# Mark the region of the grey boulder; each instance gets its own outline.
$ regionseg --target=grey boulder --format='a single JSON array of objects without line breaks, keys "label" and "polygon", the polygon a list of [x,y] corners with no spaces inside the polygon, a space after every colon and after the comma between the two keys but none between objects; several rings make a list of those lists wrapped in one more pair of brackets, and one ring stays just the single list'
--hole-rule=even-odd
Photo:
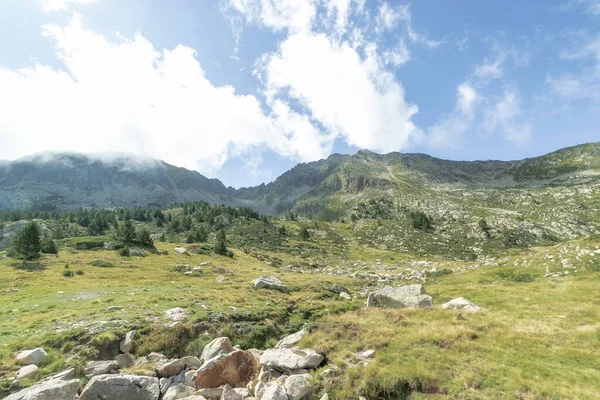
[{"label": "grey boulder", "polygon": [[431,296],[427,295],[423,286],[419,284],[413,284],[402,286],[393,287],[387,286],[384,288],[370,293],[367,302],[367,307],[381,307],[394,308],[417,307],[425,307],[433,305]]},{"label": "grey boulder", "polygon": [[253,281],[254,289],[267,289],[278,290],[283,292],[287,292],[288,288],[280,279],[274,276],[261,276]]},{"label": "grey boulder", "polygon": [[100,375],[92,378],[86,386],[80,396],[79,400],[96,400],[100,399],[121,400],[158,400],[160,395],[159,379],[154,377],[127,375]]},{"label": "grey boulder", "polygon": [[318,367],[324,359],[323,356],[310,349],[287,349],[284,348],[280,349],[267,349],[260,358],[260,365],[288,370],[305,369],[314,369]]},{"label": "grey boulder", "polygon": [[166,392],[162,398],[162,400],[177,400],[194,395],[196,391],[195,389],[189,386],[182,384],[176,384],[178,385],[171,386]]},{"label": "grey boulder", "polygon": [[444,309],[455,310],[459,309],[469,311],[478,311],[482,309],[463,297],[460,297],[443,304],[442,307]]},{"label": "grey boulder", "polygon": [[89,378],[96,376],[107,374],[112,371],[118,369],[119,365],[116,361],[91,361],[86,364],[84,370],[84,374]]},{"label": "grey boulder", "polygon": [[32,350],[26,350],[19,353],[15,358],[17,362],[23,365],[29,365],[33,364],[39,366],[43,360],[47,355],[46,351],[41,348],[37,348]]},{"label": "grey boulder", "polygon": [[3,400],[72,400],[76,398],[77,393],[79,386],[79,380],[75,379],[73,380],[54,380],[46,381],[37,385],[32,386],[14,394],[8,396]]}]

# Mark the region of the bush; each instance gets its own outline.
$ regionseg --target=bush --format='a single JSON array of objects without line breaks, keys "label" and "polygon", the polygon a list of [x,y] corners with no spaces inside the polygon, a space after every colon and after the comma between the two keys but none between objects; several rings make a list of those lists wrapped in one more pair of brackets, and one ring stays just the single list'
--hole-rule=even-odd
[{"label": "bush", "polygon": [[106,261],[98,259],[94,259],[93,261],[92,259],[91,265],[94,266],[104,268],[112,268],[116,266],[113,263]]},{"label": "bush", "polygon": [[420,211],[412,212],[410,214],[413,228],[418,229],[425,231],[429,231],[432,230],[432,219],[426,214]]},{"label": "bush", "polygon": [[528,273],[524,273],[512,270],[508,270],[510,271],[502,271],[498,272],[498,276],[503,279],[508,281],[517,282],[532,282],[536,279],[535,278],[534,276]]},{"label": "bush", "polygon": [[62,275],[65,277],[72,277],[74,276],[74,272],[68,269],[64,269],[66,270],[63,270]]},{"label": "bush", "polygon": [[129,255],[129,248],[125,247],[119,250],[119,255],[123,257],[128,257]]},{"label": "bush", "polygon": [[75,274],[79,276],[84,275],[84,271],[82,270],[77,270],[76,269]]},{"label": "bush", "polygon": [[51,237],[47,237],[42,240],[41,245],[41,252],[47,254],[58,254],[58,248],[55,243],[53,239]]}]

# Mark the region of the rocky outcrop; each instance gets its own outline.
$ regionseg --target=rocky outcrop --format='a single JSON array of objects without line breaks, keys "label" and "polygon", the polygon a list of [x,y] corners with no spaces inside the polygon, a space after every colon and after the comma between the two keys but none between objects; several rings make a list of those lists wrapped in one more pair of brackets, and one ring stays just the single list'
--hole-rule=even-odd
[{"label": "rocky outcrop", "polygon": [[412,284],[403,286],[393,287],[387,286],[384,288],[370,293],[367,302],[367,307],[384,307],[393,308],[416,307],[425,307],[433,305],[431,296],[427,295],[423,286],[419,284]]},{"label": "rocky outcrop", "polygon": [[443,309],[456,310],[458,309],[468,311],[473,311],[475,312],[481,310],[481,308],[463,297],[460,297],[443,304],[442,307]]},{"label": "rocky outcrop", "polygon": [[79,386],[79,380],[75,379],[73,380],[49,380],[22,390],[5,398],[4,400],[72,400],[76,397]]},{"label": "rocky outcrop", "polygon": [[258,374],[258,366],[255,358],[253,354],[247,351],[238,350],[228,354],[222,354],[205,362],[197,372],[195,379],[196,389],[209,388],[216,388],[227,384],[233,387],[244,387]]},{"label": "rocky outcrop", "polygon": [[80,395],[80,400],[96,400],[100,399],[123,400],[158,400],[161,393],[158,379],[153,377],[129,375],[100,375],[92,378]]}]

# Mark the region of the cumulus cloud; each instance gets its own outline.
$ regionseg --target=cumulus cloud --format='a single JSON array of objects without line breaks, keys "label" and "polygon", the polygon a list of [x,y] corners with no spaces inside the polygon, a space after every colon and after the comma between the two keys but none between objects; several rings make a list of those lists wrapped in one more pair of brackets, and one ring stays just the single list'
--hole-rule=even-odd
[{"label": "cumulus cloud", "polygon": [[[82,17],[75,14],[67,26],[49,25],[43,27],[43,34],[55,44],[56,55],[63,64],[62,69],[55,69],[43,64],[16,70],[0,67],[0,143],[0,158],[13,158],[42,150],[117,151],[150,155],[174,164],[206,172],[219,169],[228,157],[268,149],[302,161],[312,160],[325,154],[327,138],[321,139],[318,132],[305,130],[306,120],[277,108],[274,115],[264,113],[258,99],[254,96],[238,94],[232,86],[212,86],[197,60],[193,49],[180,45],[172,49],[158,50],[140,34],[131,39],[118,36],[112,41],[83,28]],[[323,145],[315,150],[315,143]]]},{"label": "cumulus cloud", "polygon": [[68,9],[73,6],[78,5],[86,5],[98,2],[98,0],[38,0],[43,10],[48,13],[52,12],[63,11]]},{"label": "cumulus cloud", "polygon": [[453,112],[428,129],[428,144],[433,148],[448,148],[455,149],[459,147],[462,143],[463,138],[471,126],[475,115],[475,106],[478,101],[478,95],[475,89],[467,82],[463,82],[457,87],[456,100],[456,105]]},{"label": "cumulus cloud", "polygon": [[275,31],[287,30],[294,31],[300,31],[310,29],[316,14],[316,9],[313,1],[281,0],[230,0],[230,6],[246,17],[249,22],[256,22]]},{"label": "cumulus cloud", "polygon": [[493,106],[486,111],[483,126],[491,133],[498,132],[517,145],[522,145],[526,143],[531,139],[532,133],[532,127],[531,123],[524,121],[522,117],[521,100],[515,89],[511,88],[507,88],[501,97],[497,99]]}]

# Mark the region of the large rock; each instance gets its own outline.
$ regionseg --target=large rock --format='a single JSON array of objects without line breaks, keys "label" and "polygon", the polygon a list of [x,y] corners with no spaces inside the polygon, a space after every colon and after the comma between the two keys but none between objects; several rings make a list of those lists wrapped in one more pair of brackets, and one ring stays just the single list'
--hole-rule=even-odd
[{"label": "large rock", "polygon": [[170,319],[175,322],[179,322],[184,321],[188,319],[188,316],[185,310],[179,307],[175,307],[165,311],[165,314],[168,319]]},{"label": "large rock", "polygon": [[299,331],[286,337],[281,340],[276,344],[275,348],[291,348],[297,345],[306,333],[307,332],[303,329]]},{"label": "large rock", "polygon": [[444,309],[449,309],[454,310],[459,309],[469,311],[478,311],[482,309],[463,297],[460,297],[443,304],[442,307]]},{"label": "large rock", "polygon": [[262,400],[288,400],[288,397],[284,389],[280,386],[276,384],[274,384],[267,387],[266,388],[260,398]]},{"label": "large rock", "polygon": [[310,349],[284,349],[267,349],[261,357],[260,362],[261,365],[288,370],[305,369],[313,369],[318,367],[324,359],[323,356]]},{"label": "large rock", "polygon": [[192,369],[198,369],[202,364],[200,360],[196,357],[191,356],[187,356],[182,358],[179,360],[185,364],[187,368]]},{"label": "large rock", "polygon": [[350,293],[346,288],[338,284],[334,284],[329,290],[337,294],[346,293]]},{"label": "large rock", "polygon": [[97,400],[101,399],[120,400],[158,400],[160,395],[159,379],[154,377],[127,375],[100,375],[92,378],[86,386],[80,396],[79,400]]},{"label": "large rock", "polygon": [[29,365],[33,364],[39,366],[43,360],[47,355],[46,351],[41,348],[37,348],[32,350],[26,350],[19,353],[15,358],[18,363],[24,365]]},{"label": "large rock", "polygon": [[162,400],[177,400],[194,395],[195,393],[195,389],[189,386],[182,384],[178,384],[170,387],[162,398]]},{"label": "large rock", "polygon": [[204,348],[201,354],[201,358],[204,362],[221,354],[225,354],[229,353],[233,351],[233,347],[228,337],[221,337],[213,340],[208,344]]},{"label": "large rock", "polygon": [[416,307],[424,307],[433,305],[431,296],[427,295],[423,286],[419,284],[413,284],[409,285],[394,287],[386,286],[385,288],[378,290],[369,294],[367,303],[367,307],[386,307],[393,308]]},{"label": "large rock", "polygon": [[290,376],[286,379],[284,387],[288,396],[289,400],[301,400],[309,398],[312,391],[312,388],[309,382],[310,374],[296,374]]},{"label": "large rock", "polygon": [[74,378],[76,372],[76,368],[71,368],[50,377],[51,378],[44,379],[47,381],[56,379],[59,380],[70,380]]},{"label": "large rock", "polygon": [[33,378],[39,373],[39,369],[36,365],[32,364],[23,367],[18,371],[17,375],[17,379],[29,378]]},{"label": "large rock", "polygon": [[79,382],[78,378],[73,380],[52,380],[43,382],[37,385],[32,386],[9,396],[3,400],[72,400],[76,398],[79,386]]},{"label": "large rock", "polygon": [[112,371],[118,369],[119,365],[116,361],[91,361],[86,364],[84,370],[84,374],[89,378],[96,376],[107,374]]},{"label": "large rock", "polygon": [[137,331],[133,330],[129,332],[128,332],[125,337],[123,341],[121,341],[120,346],[120,348],[121,352],[126,353],[130,353],[132,349],[133,343],[133,339]]},{"label": "large rock", "polygon": [[264,289],[262,288],[276,290],[287,292],[288,290],[287,286],[278,278],[274,276],[261,276],[253,281],[254,289]]},{"label": "large rock", "polygon": [[186,364],[179,360],[172,360],[167,362],[161,362],[157,363],[156,367],[156,371],[159,378],[169,378],[177,375],[184,370]]},{"label": "large rock", "polygon": [[253,354],[247,351],[238,350],[225,355],[223,354],[207,361],[203,365],[197,372],[195,381],[197,389],[206,388],[216,388],[227,384],[233,387],[244,387],[258,374],[258,365]]},{"label": "large rock", "polygon": [[236,391],[230,387],[225,387],[220,398],[220,400],[242,400],[245,398]]},{"label": "large rock", "polygon": [[120,354],[115,357],[115,360],[118,364],[119,369],[129,368],[130,367],[134,365],[136,360],[135,356],[129,353],[125,353],[127,354]]}]

